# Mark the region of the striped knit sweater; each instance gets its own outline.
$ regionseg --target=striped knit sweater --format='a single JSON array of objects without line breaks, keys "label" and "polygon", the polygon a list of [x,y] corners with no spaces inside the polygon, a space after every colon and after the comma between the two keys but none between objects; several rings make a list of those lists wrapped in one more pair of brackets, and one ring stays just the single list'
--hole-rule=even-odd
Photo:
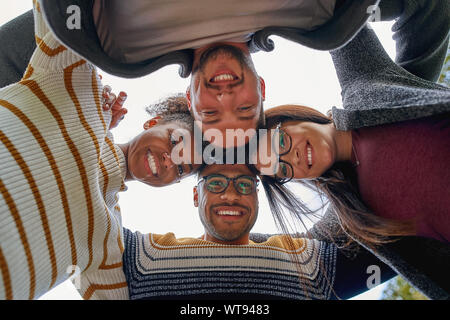
[{"label": "striped knit sweater", "polygon": [[[329,243],[312,239],[295,239],[295,250],[289,249],[281,236],[273,236],[263,242],[237,246],[220,244],[193,238],[176,238],[172,232],[164,235],[133,233],[125,228],[125,240],[124,267],[129,289],[130,299],[268,299],[329,299],[333,297],[332,293],[335,277],[337,254],[337,247]],[[299,267],[292,262],[292,255],[297,255]]]},{"label": "striped knit sweater", "polygon": [[[136,233],[136,242],[127,242],[126,268],[123,268],[124,237],[117,193],[124,190],[125,162],[122,152],[114,143],[108,129],[111,113],[102,111],[100,100],[102,87],[95,67],[59,43],[46,26],[39,8],[39,2],[34,3],[36,50],[21,81],[0,90],[0,239],[0,299],[36,299],[77,271],[81,271],[80,293],[84,299],[122,299],[157,296],[163,297],[209,293],[257,294],[283,298],[329,298],[335,270],[336,249],[314,240],[297,240],[297,251],[302,267],[302,282],[308,290],[304,291],[298,284],[298,274],[279,238],[275,237],[262,244],[239,247],[218,245],[194,239],[175,239],[173,235],[155,236],[155,242],[137,242],[148,238]],[[192,281],[192,285],[179,284],[180,277]],[[321,264],[326,266],[327,273],[320,272]]]},{"label": "striped knit sweater", "polygon": [[36,48],[22,81],[0,89],[0,299],[35,299],[65,280],[75,272],[82,272],[80,293],[85,298],[128,298],[128,293],[122,268],[123,234],[117,193],[124,189],[125,161],[108,130],[111,114],[102,110],[100,103],[102,87],[95,68],[90,64],[59,43],[48,29],[41,14],[38,2],[34,1]]}]

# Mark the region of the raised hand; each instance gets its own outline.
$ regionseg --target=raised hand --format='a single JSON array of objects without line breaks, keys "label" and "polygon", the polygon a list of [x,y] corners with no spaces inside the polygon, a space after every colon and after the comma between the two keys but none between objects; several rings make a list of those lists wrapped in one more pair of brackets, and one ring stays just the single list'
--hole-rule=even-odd
[{"label": "raised hand", "polygon": [[127,95],[125,92],[121,91],[118,96],[111,92],[111,87],[107,85],[103,87],[102,100],[102,107],[104,111],[112,110],[112,117],[109,129],[113,129],[119,124],[121,120],[123,120],[125,115],[128,111],[123,105],[127,97]]}]

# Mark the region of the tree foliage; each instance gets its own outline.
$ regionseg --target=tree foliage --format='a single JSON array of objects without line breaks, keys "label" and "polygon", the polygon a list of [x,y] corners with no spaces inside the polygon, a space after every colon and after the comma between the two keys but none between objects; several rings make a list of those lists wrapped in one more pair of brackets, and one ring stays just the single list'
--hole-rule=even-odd
[{"label": "tree foliage", "polygon": [[402,277],[398,276],[388,282],[388,283],[382,294],[382,300],[429,300],[428,298],[413,287],[405,280]]},{"label": "tree foliage", "polygon": [[450,87],[450,48],[449,46],[447,53],[447,54],[442,71],[440,77],[438,81],[441,84],[443,84]]}]

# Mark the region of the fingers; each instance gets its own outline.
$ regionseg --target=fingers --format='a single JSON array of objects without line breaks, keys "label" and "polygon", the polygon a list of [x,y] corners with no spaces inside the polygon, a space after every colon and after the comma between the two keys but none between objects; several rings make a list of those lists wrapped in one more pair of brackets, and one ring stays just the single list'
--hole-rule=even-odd
[{"label": "fingers", "polygon": [[112,114],[109,130],[117,126],[121,120],[123,120],[125,115],[128,111],[123,105],[127,98],[127,94],[122,91],[117,96],[110,91],[112,90],[110,86],[106,85],[103,89],[102,96],[102,107],[104,111],[111,111],[111,116]]},{"label": "fingers", "polygon": [[114,97],[115,99],[113,103],[111,108],[113,111],[121,109],[124,103],[127,98],[127,94],[125,92],[121,91],[117,97],[116,99],[114,95]]},{"label": "fingers", "polygon": [[116,100],[116,95],[114,93],[110,93],[107,99],[106,100],[106,105],[110,107],[111,109]]},{"label": "fingers", "polygon": [[101,98],[102,107],[104,111],[108,111],[111,107],[113,101],[111,101],[110,96],[112,88],[110,86],[106,85],[107,86],[104,86],[102,93],[102,100]]},{"label": "fingers", "polygon": [[114,113],[113,114],[111,120],[110,127],[108,128],[112,129],[116,127],[120,122],[122,119],[123,121],[125,114],[129,111],[125,108],[123,108],[118,111]]},{"label": "fingers", "polygon": [[113,110],[117,110],[121,109],[123,105],[127,98],[127,94],[125,92],[121,91],[117,97],[116,96],[115,94],[111,92],[111,87],[109,86],[105,86],[103,90],[102,97],[102,107],[104,111]]}]

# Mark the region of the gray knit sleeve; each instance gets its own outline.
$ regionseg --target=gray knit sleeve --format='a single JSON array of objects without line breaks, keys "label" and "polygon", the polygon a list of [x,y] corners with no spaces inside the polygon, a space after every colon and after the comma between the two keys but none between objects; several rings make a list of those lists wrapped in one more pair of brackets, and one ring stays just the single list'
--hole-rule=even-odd
[{"label": "gray knit sleeve", "polygon": [[365,78],[372,77],[376,79],[385,74],[379,71],[389,70],[403,75],[403,69],[420,78],[433,82],[438,80],[447,52],[449,41],[450,19],[450,1],[434,0],[414,0],[410,1],[400,0],[382,0],[379,5],[379,18],[383,21],[396,19],[392,29],[394,39],[396,43],[396,53],[395,64],[390,58],[374,34],[368,31],[369,25],[345,47],[331,52],[342,88],[345,89],[348,82],[352,82],[357,78]]},{"label": "gray knit sleeve", "polygon": [[[397,19],[392,28],[393,33],[393,38],[396,43],[396,57],[395,62],[402,67],[413,74],[421,78],[434,82],[438,80],[446,55],[449,42],[450,18],[450,1],[446,0],[402,0],[403,4],[403,10],[401,15]],[[384,4],[389,5],[390,2],[399,2],[399,0],[382,0],[380,4],[381,15],[383,14]]]},{"label": "gray knit sleeve", "polygon": [[342,90],[344,90],[351,85],[360,80],[363,81],[377,80],[378,78],[382,78],[382,71],[390,69],[400,69],[392,60],[384,49],[376,35],[370,26],[365,26],[354,39],[345,46],[341,48],[330,52]]},{"label": "gray knit sleeve", "polygon": [[36,46],[34,35],[34,22],[32,10],[30,10],[0,27],[0,88],[19,81],[22,77],[33,53]]},{"label": "gray knit sleeve", "polygon": [[366,27],[349,43],[344,47],[330,52],[342,90],[342,101],[343,109],[333,108],[333,120],[338,130],[352,130],[358,128],[415,119],[450,111],[450,93],[449,89],[436,83],[421,78],[412,74],[394,62],[387,54],[377,37],[374,31]]}]

